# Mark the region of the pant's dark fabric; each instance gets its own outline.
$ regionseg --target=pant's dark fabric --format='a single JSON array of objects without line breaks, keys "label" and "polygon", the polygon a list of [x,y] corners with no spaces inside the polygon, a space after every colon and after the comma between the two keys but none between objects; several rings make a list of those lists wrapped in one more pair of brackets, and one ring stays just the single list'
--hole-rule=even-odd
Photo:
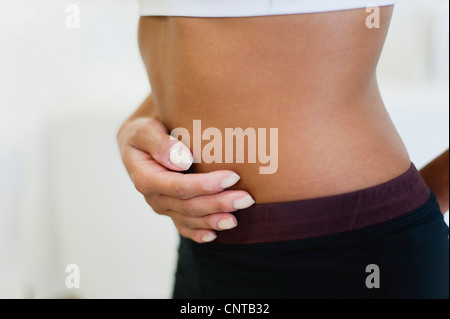
[{"label": "pant's dark fabric", "polygon": [[[336,234],[290,241],[238,245],[213,243],[207,244],[198,244],[186,238],[181,238],[179,250],[179,258],[173,297],[177,299],[222,298],[253,298],[318,299],[353,298],[357,299],[376,298],[449,299],[449,250],[448,227],[445,223],[436,200],[435,194],[431,193],[429,200],[420,208],[397,218],[361,229]],[[369,289],[366,285],[367,276],[373,276],[374,272],[366,272],[367,266],[373,264],[378,265],[380,272],[380,288]]]}]

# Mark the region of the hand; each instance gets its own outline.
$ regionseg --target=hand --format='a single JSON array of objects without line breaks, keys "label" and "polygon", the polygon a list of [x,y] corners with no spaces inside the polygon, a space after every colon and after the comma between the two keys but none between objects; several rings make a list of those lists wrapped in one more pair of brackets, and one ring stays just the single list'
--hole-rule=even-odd
[{"label": "hand", "polygon": [[190,150],[182,143],[170,136],[162,123],[152,118],[145,117],[129,120],[122,127],[118,135],[118,139],[124,164],[137,190],[144,195],[147,202],[156,213],[170,217],[181,235],[200,243],[211,242],[217,238],[217,232],[237,227],[237,221],[232,212],[252,206],[255,202],[248,192],[238,190],[232,191],[224,191],[238,182],[240,177],[232,171],[225,170],[202,174],[184,174],[178,173],[189,169],[193,160]]}]

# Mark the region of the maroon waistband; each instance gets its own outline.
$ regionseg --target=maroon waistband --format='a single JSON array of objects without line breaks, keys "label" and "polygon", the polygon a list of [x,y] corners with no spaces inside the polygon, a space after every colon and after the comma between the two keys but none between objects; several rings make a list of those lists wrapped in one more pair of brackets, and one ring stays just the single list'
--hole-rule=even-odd
[{"label": "maroon waistband", "polygon": [[217,233],[218,237],[213,243],[226,244],[247,244],[295,240],[339,233],[360,229],[396,218],[413,211],[424,205],[430,197],[431,193],[414,164],[412,163],[411,168],[404,174],[388,182],[372,187],[344,194],[327,197],[289,202],[262,204],[258,204],[235,213],[239,225],[234,229]]}]

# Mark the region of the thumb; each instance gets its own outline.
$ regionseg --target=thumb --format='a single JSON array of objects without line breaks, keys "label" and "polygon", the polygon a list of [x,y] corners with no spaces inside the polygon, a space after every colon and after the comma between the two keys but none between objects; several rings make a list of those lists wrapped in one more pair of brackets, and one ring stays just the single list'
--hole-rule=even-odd
[{"label": "thumb", "polygon": [[168,169],[176,171],[186,171],[193,165],[193,157],[188,147],[177,139],[169,135],[167,130],[162,123],[155,119],[146,119],[136,131],[133,140],[134,146],[149,153],[152,157],[155,160]]},{"label": "thumb", "polygon": [[184,171],[188,170],[192,166],[193,162],[193,157],[191,152],[187,146],[184,143],[173,137],[171,135],[169,139],[171,144],[174,143],[169,150],[169,163]]}]

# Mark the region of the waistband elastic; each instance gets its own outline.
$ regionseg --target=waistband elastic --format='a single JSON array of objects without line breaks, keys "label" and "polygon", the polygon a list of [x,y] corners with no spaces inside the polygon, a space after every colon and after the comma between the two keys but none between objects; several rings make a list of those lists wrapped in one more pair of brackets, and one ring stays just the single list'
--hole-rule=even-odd
[{"label": "waistband elastic", "polygon": [[258,204],[246,209],[234,213],[238,221],[238,227],[229,231],[218,232],[218,238],[213,242],[220,244],[248,244],[296,240],[340,233],[360,229],[385,222],[409,213],[423,206],[431,196],[431,192],[413,162],[410,169],[402,175],[388,182],[369,188],[343,194],[320,198],[278,203]]}]

